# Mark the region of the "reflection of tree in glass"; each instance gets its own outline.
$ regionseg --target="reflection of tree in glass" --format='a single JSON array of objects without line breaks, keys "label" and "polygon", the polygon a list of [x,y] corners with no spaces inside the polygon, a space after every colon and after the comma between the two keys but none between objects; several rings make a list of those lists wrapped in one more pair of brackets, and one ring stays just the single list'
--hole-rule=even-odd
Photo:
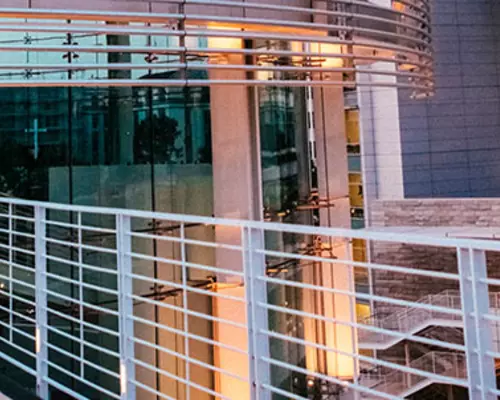
[{"label": "reflection of tree in glass", "polygon": [[0,142],[0,194],[18,197],[30,197],[31,191],[33,187],[35,163],[32,152],[30,149],[15,142],[12,140],[8,139]]},{"label": "reflection of tree in glass", "polygon": [[176,142],[181,133],[178,128],[178,121],[166,115],[154,115],[152,119],[146,118],[140,122],[136,130],[134,140],[134,153],[135,163],[142,164],[154,162],[156,164],[173,163],[177,163],[182,155],[182,147],[177,145]]}]

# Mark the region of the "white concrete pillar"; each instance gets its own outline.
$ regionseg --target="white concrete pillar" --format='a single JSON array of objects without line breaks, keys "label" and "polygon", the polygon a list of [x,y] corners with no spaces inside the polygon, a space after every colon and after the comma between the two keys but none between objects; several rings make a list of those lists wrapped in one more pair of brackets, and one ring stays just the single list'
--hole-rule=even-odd
[{"label": "white concrete pillar", "polygon": [[[320,222],[322,226],[341,227],[346,228],[350,227],[350,215],[347,156],[347,143],[345,131],[344,104],[343,88],[339,87],[314,88],[314,104],[318,175],[319,198],[330,202],[334,205],[320,210]],[[305,340],[322,343],[331,348],[350,353],[356,353],[355,330],[346,325],[305,320]],[[304,295],[304,306],[305,310],[330,318],[349,323],[355,318],[353,299],[347,296],[328,293],[317,292]],[[354,291],[352,266],[343,264],[322,263],[304,270],[304,280],[309,283],[335,289]],[[356,375],[354,358],[332,352],[319,352],[307,348],[306,362],[308,369],[320,372],[343,379],[351,379]],[[351,247],[342,240],[322,238],[320,254],[325,257],[351,260]],[[341,76],[329,78],[335,80],[341,80]]]},{"label": "white concrete pillar", "polygon": [[[243,85],[221,86],[212,86],[210,91],[212,134],[214,203],[214,216],[219,217],[241,219],[260,219],[262,213],[260,160],[259,156],[260,148],[257,132],[258,115],[252,94],[253,89]],[[217,348],[214,363],[218,367],[244,377],[248,377],[248,357],[229,350]],[[247,333],[240,328],[221,323],[214,323],[214,339],[222,343],[247,350]],[[213,316],[241,323],[246,323],[246,308],[244,304],[224,299],[214,299]],[[247,399],[250,392],[248,384],[223,374],[216,374],[216,390],[229,398]],[[216,265],[221,268],[242,271],[243,266],[242,253],[218,248],[216,254]],[[244,288],[236,286],[242,282],[240,277],[221,274],[217,276],[219,291],[224,294],[244,298]],[[216,242],[237,245],[241,245],[241,231],[237,228],[216,227]],[[210,70],[210,79],[246,79],[246,73],[239,71],[228,71]],[[241,40],[223,39],[209,39],[209,47],[236,47],[240,48],[244,45]],[[232,64],[244,63],[244,56],[232,55],[228,62]]]}]

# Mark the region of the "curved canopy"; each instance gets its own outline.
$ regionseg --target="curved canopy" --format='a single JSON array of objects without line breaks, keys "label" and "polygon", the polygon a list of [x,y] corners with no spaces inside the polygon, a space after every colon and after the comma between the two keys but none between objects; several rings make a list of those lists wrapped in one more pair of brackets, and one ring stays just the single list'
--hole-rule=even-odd
[{"label": "curved canopy", "polygon": [[[124,0],[109,2],[100,0],[94,5],[92,0],[76,5],[74,0],[39,0],[37,8],[0,8],[0,85],[7,86],[110,86],[223,85],[227,84],[289,86],[337,85],[351,87],[367,85],[410,88],[416,94],[432,93],[432,55],[428,0],[411,0],[389,1],[391,8],[359,0],[193,0],[168,0],[164,1]],[[186,71],[208,70],[208,79],[197,79]],[[143,75],[172,77],[155,79],[139,79]],[[157,75],[166,71],[179,71],[178,74]],[[51,4],[66,8],[53,9]]]}]

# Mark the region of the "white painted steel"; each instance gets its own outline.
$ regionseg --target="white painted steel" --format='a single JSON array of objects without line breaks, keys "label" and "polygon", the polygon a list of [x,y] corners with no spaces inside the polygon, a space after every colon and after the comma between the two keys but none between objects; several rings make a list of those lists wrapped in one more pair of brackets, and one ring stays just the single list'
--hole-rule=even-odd
[{"label": "white painted steel", "polygon": [[[153,1],[150,5],[150,12],[132,12],[130,1],[113,1],[113,11],[92,7],[86,10],[81,7],[58,9],[45,2],[37,3],[39,8],[0,8],[0,51],[26,53],[29,57],[48,61],[19,63],[0,62],[0,86],[155,86],[268,85],[307,86],[330,85],[352,87],[362,84],[355,79],[361,74],[392,75],[398,78],[392,85],[412,90],[416,94],[431,94],[433,89],[432,50],[428,0],[399,1],[392,9],[364,1],[340,0],[301,2],[294,0],[277,1],[181,0]],[[210,72],[214,70],[238,70],[248,72],[245,80],[213,79]],[[362,65],[378,61],[393,63],[397,67],[391,72],[361,69]],[[129,78],[111,76],[118,70],[139,72]],[[196,79],[190,76],[189,71],[207,71],[207,79]],[[158,37],[168,38],[168,44],[143,45]],[[158,78],[154,73],[163,72],[178,73],[178,78]],[[109,44],[109,37],[124,37],[128,44]],[[87,55],[96,54],[95,63],[89,63]],[[193,41],[202,39],[209,44],[193,45]],[[69,70],[80,74],[61,78]],[[149,2],[137,1],[138,8]],[[2,43],[2,32],[9,38]],[[63,55],[73,54],[70,62]],[[87,62],[78,62],[82,54]],[[63,8],[65,1],[57,3]]]},{"label": "white painted steel", "polygon": [[[6,248],[0,255],[5,273],[0,276],[1,311],[8,315],[0,320],[0,325],[10,334],[0,336],[3,351],[0,356],[6,362],[36,377],[39,396],[46,398],[49,390],[57,389],[75,398],[97,398],[101,396],[119,399],[145,398],[151,394],[167,399],[180,398],[194,399],[201,393],[223,399],[267,399],[276,394],[295,399],[306,399],[313,395],[313,385],[302,389],[275,380],[277,370],[286,371],[302,382],[321,382],[320,386],[336,390],[340,398],[395,399],[415,393],[434,383],[468,388],[472,399],[489,399],[496,395],[495,361],[500,355],[497,344],[500,318],[498,279],[486,276],[486,253],[500,252],[500,243],[488,241],[421,236],[212,218],[129,210],[75,206],[2,198],[0,202],[0,227],[4,229]],[[304,281],[299,272],[313,263],[398,273],[406,271],[405,266],[353,262],[349,253],[343,258],[307,254],[300,244],[304,237],[328,238],[345,250],[346,243],[355,238],[417,246],[429,246],[458,251],[457,273],[443,273],[432,269],[408,268],[412,275],[434,279],[433,285],[422,289],[422,299],[413,300],[399,296],[370,295]],[[386,349],[404,340],[429,348],[429,353],[407,365],[344,347],[335,348],[319,340],[312,340],[300,326],[305,320],[350,327],[350,338],[359,343],[383,343]],[[301,298],[303,291],[348,296],[350,307],[349,320],[323,314],[322,308],[312,308],[301,299],[293,308],[288,302],[291,298],[276,302],[275,290],[291,291]],[[357,367],[351,378],[332,374],[321,368],[306,368],[301,357],[293,357],[293,351],[282,352],[278,343],[289,349],[312,349],[318,353],[333,353],[352,359]],[[354,299],[370,300],[392,310],[388,317],[357,321],[352,308]],[[215,352],[229,352],[246,365],[248,374],[242,374],[235,365],[219,364],[217,358],[203,359],[196,352],[196,343],[201,343]],[[199,368],[217,376],[223,375],[246,387],[238,395],[198,380]],[[215,228],[240,231],[241,242],[228,244],[192,235],[194,229],[211,231]],[[194,248],[232,252],[240,256],[240,261],[213,263],[213,257],[198,257],[192,262]],[[229,341],[197,326],[196,319],[239,333],[246,344]],[[141,348],[167,356],[185,366],[178,374],[166,369]],[[293,236],[296,244],[277,251],[266,238],[275,231]],[[235,303],[244,316],[228,313],[218,314],[218,308],[204,309],[197,307],[204,299],[211,299],[209,304]],[[183,345],[174,349],[145,335],[146,329],[155,329],[176,338]],[[156,307],[177,315],[178,325],[163,316],[159,321],[140,309],[145,306]],[[186,389],[178,396],[144,376],[153,376],[182,385]],[[151,256],[149,246],[155,241],[178,247],[177,256],[160,252]],[[465,343],[457,343],[445,331],[451,327],[464,331]],[[422,336],[422,332],[431,325],[444,333],[439,339]],[[275,261],[293,260],[295,264],[278,273],[272,267]],[[74,361],[79,367],[72,370],[59,363],[55,353]],[[456,289],[433,293],[436,281],[456,285]],[[155,278],[144,262],[157,263],[161,273]],[[234,273],[228,283],[216,283],[219,269],[223,275]],[[19,336],[35,342],[32,348],[19,342]],[[277,316],[294,324],[276,325]],[[96,352],[114,361],[99,362]],[[74,343],[74,347],[62,346],[61,339]],[[176,277],[167,273],[176,269],[183,272]],[[68,378],[79,385],[67,386]],[[146,288],[157,288],[151,293],[145,293]],[[178,305],[170,299],[183,299]],[[24,247],[29,253],[18,253]]]}]

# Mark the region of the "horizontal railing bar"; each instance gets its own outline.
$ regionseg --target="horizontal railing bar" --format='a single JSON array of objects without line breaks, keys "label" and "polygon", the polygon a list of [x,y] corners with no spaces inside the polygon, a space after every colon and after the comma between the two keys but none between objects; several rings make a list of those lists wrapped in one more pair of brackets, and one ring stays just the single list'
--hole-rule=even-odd
[{"label": "horizontal railing bar", "polygon": [[[18,279],[11,277],[10,277],[6,275],[0,274],[0,278],[4,279],[5,281],[14,283],[15,284],[23,286],[30,289],[34,291],[36,290],[36,286],[33,284],[18,280]],[[1,294],[1,290],[0,292]]]},{"label": "horizontal railing bar", "polygon": [[151,261],[179,266],[184,266],[188,268],[203,270],[220,274],[230,275],[233,276],[244,277],[244,273],[239,271],[235,271],[217,267],[209,266],[201,264],[185,261],[162,257],[154,256],[133,252],[130,252],[126,254],[134,258]]},{"label": "horizontal railing bar", "polygon": [[[413,30],[421,35],[429,36],[429,31],[414,25],[404,23],[398,18],[384,18],[375,16],[371,13],[336,11],[317,8],[296,7],[295,6],[237,2],[233,3],[229,2],[217,1],[217,6],[246,9],[256,9],[294,13],[298,15],[326,17],[327,16],[364,19],[370,21],[378,22]],[[93,19],[106,16],[106,21],[119,20],[129,20],[133,22],[163,22],[175,19],[199,20],[199,16],[188,13],[136,13],[128,12],[110,13],[98,12],[70,10],[63,15],[66,20],[70,14],[72,20],[83,20],[87,18]],[[425,26],[429,26],[428,20],[415,14],[400,10],[395,10],[365,2],[349,2],[338,0],[339,4],[345,3],[351,6],[356,4],[366,8],[381,10],[394,16],[403,16]],[[18,9],[17,13],[11,14],[16,17],[28,16],[38,18],[49,16],[53,18],[63,18],[62,10],[53,10],[49,15],[45,9]],[[246,23],[269,24],[270,18],[250,18],[246,17],[237,17],[238,23]],[[224,17],[217,15],[201,15],[210,21],[225,22]],[[187,1],[186,4],[212,5],[212,3],[205,1]],[[292,22],[291,20],[278,20],[285,25]],[[15,9],[6,9],[2,14],[8,12],[13,13]],[[428,11],[420,9],[424,13],[428,16]],[[313,23],[302,22],[308,26]],[[412,8],[419,9],[414,4]]]},{"label": "horizontal railing bar", "polygon": [[[309,67],[262,65],[216,64],[189,63],[181,64],[174,63],[162,64],[157,64],[35,64],[21,64],[17,65],[11,64],[0,64],[0,70],[23,70],[28,69],[32,71],[47,70],[54,70],[58,72],[77,70],[77,71],[98,70],[174,70],[178,69],[193,70],[214,70],[249,71],[273,71],[309,73],[322,73],[333,72],[346,73],[351,72],[359,75],[382,76],[387,76],[418,79],[429,82],[431,78],[426,70],[419,72],[389,71],[382,71],[362,69],[355,67]],[[169,237],[155,235],[148,235],[159,240],[166,240],[173,238]],[[85,230],[97,232],[114,233],[114,232],[103,231],[99,228],[85,229]],[[144,237],[149,236],[146,234],[133,236]],[[72,229],[77,229],[77,226],[70,225]],[[349,82],[349,80],[345,80],[342,82]]]},{"label": "horizontal railing bar", "polygon": [[[188,28],[182,32],[177,31],[176,36],[193,37],[222,38],[255,39],[281,40],[291,42],[341,45],[366,47],[372,49],[393,51],[424,58],[432,60],[431,47],[429,42],[415,38],[402,35],[397,35],[398,39],[405,39],[413,45],[428,47],[427,51],[419,50],[414,47],[391,44],[383,41],[374,41],[360,39],[359,37],[351,39],[343,39],[334,36],[320,35],[307,35],[299,32],[287,33],[272,31],[229,30],[219,29]],[[104,52],[117,52],[117,49],[123,48],[125,53],[132,51],[139,48],[144,49],[150,49],[147,53],[151,53],[151,49],[155,49],[162,50],[158,47],[149,47],[110,45],[103,45],[100,51],[99,46],[67,45],[36,45],[23,43],[18,45],[14,44],[3,44],[0,48],[7,51],[26,51],[30,49],[33,51],[38,51],[44,48],[53,51],[63,52],[65,47],[67,51],[93,52],[91,51]],[[386,37],[394,35],[389,32],[377,31],[361,28],[355,28],[357,32],[366,31],[372,34],[382,34]],[[349,27],[341,25],[331,25],[331,28],[336,29],[350,30]],[[182,51],[186,51],[186,47],[181,47]]]},{"label": "horizontal railing bar", "polygon": [[[306,80],[286,80],[288,81],[247,79],[235,80],[194,80],[190,79],[182,80],[130,79],[101,79],[91,80],[85,79],[63,80],[47,80],[0,80],[0,87],[105,87],[184,87],[233,86],[250,86],[295,87],[354,87],[374,86],[369,83],[350,81],[336,81],[326,80],[322,81]],[[376,84],[378,88],[390,88],[411,89],[424,91],[429,89],[429,85],[417,85],[385,82]]]},{"label": "horizontal railing bar", "polygon": [[247,330],[248,328],[246,325],[225,319],[220,318],[201,313],[188,309],[172,305],[162,301],[158,301],[136,295],[128,295],[127,297],[137,301],[143,302],[171,310],[187,314],[188,315],[211,321],[229,325],[238,328]]},{"label": "horizontal railing bar", "polygon": [[30,317],[10,309],[9,308],[2,305],[0,305],[0,310],[5,311],[3,312],[9,313],[17,317],[30,322],[31,324],[35,324],[36,320]]},{"label": "horizontal railing bar", "polygon": [[[67,241],[52,238],[48,237],[43,238],[45,242],[53,244],[75,248],[80,248],[86,250],[105,253],[110,254],[117,254],[116,249],[112,249],[98,246],[94,246],[80,243],[75,243]],[[1,80],[0,85],[1,87]]]},{"label": "horizontal railing bar", "polygon": [[118,296],[119,294],[118,290],[111,289],[104,287],[95,285],[65,277],[45,271],[41,273],[51,279],[59,280],[59,281],[74,285],[80,285],[87,289],[96,291],[104,293],[115,296]]},{"label": "horizontal railing bar", "polygon": [[[21,232],[11,229],[6,229],[0,228],[0,233],[2,233],[15,236],[19,236],[28,238],[33,239],[35,238],[35,235],[30,233]],[[0,68],[1,70],[1,65]]]},{"label": "horizontal railing bar", "polygon": [[[6,245],[7,244],[0,243],[0,248],[7,250],[12,250],[12,251],[21,253],[27,255],[32,256],[36,255],[34,251],[24,249],[19,247]],[[1,81],[0,84],[1,86]]]},{"label": "horizontal railing bar", "polygon": [[[293,12],[312,15],[327,16],[353,17],[391,23],[395,25],[406,27],[410,27],[427,35],[429,31],[413,27],[410,25],[399,22],[395,20],[377,17],[370,14],[365,14],[349,12],[327,10],[329,9],[299,7],[287,5],[278,5],[249,2],[249,3],[239,1],[235,2],[214,0],[210,5],[225,6],[232,8],[237,7],[248,9],[255,9],[285,12]],[[430,22],[416,15],[399,10],[397,11],[390,8],[382,8],[378,5],[367,2],[353,1],[344,1],[340,0],[335,3],[351,5],[360,5],[367,8],[371,8],[377,10],[383,10],[395,15],[404,15],[420,23],[429,25]],[[202,5],[207,3],[206,0],[187,0],[185,4],[198,4]],[[242,22],[246,21],[245,16],[242,20]],[[262,20],[267,21],[264,17]]]},{"label": "horizontal railing bar", "polygon": [[480,278],[477,280],[481,283],[484,283],[489,285],[500,286],[500,279],[494,278]]},{"label": "horizontal railing bar", "polygon": [[[0,49],[6,51],[58,52],[65,52],[69,51],[89,53],[119,53],[142,54],[169,55],[178,55],[183,54],[195,56],[205,56],[209,54],[214,54],[218,55],[223,54],[228,55],[233,54],[265,56],[302,57],[306,59],[311,58],[332,58],[347,59],[353,61],[384,61],[395,64],[412,66],[430,70],[431,64],[427,62],[431,59],[422,55],[417,59],[408,59],[404,60],[391,58],[381,55],[357,55],[352,53],[332,52],[331,50],[321,51],[300,51],[271,49],[263,48],[241,49],[237,48],[191,47],[167,47],[133,46],[106,45],[98,46],[85,46],[80,45],[76,46],[38,45],[0,45]],[[192,68],[202,64],[189,62],[181,63],[177,62],[172,64],[184,67],[188,65]],[[384,74],[380,71],[374,71],[366,70],[365,74]],[[71,68],[70,64],[61,64],[57,64],[61,69],[67,66]],[[130,69],[134,69],[136,64],[129,64]],[[145,67],[154,64],[143,64],[144,68],[139,69],[148,69]],[[207,68],[217,68],[215,65],[211,66],[207,66]],[[237,64],[241,68],[245,68],[243,65]],[[121,63],[117,63],[118,70]],[[79,64],[74,64],[75,69]],[[171,64],[163,64],[167,67]],[[97,69],[99,64],[95,64]],[[399,72],[394,71],[395,75]],[[423,63],[422,60],[428,60]]]},{"label": "horizontal railing bar", "polygon": [[[86,225],[79,225],[76,223],[74,224],[51,220],[45,220],[45,224],[49,225],[61,227],[68,228],[76,230],[81,229],[79,230],[98,232],[103,233],[116,234],[116,230],[107,228],[103,228]],[[37,66],[28,64],[25,67],[34,69]],[[67,64],[73,67],[77,64]],[[0,71],[5,66],[0,65]],[[52,65],[55,67],[59,68],[62,66]],[[51,66],[48,63],[47,66]]]},{"label": "horizontal railing bar", "polygon": [[[34,359],[36,358],[36,354],[35,352],[31,352],[23,347],[1,336],[0,337],[0,341],[2,341],[5,345],[9,346],[14,349]],[[33,338],[29,338],[33,340],[35,339]]]},{"label": "horizontal railing bar", "polygon": [[175,283],[171,281],[143,276],[144,275],[130,274],[126,274],[131,278],[141,280],[147,282],[160,284],[170,286],[177,289],[181,290],[185,290],[191,292],[217,298],[220,298],[241,303],[245,303],[245,299],[238,297],[229,295],[225,295],[211,290],[206,290],[200,289],[190,286],[185,286],[179,283]]},{"label": "horizontal railing bar", "polygon": [[0,213],[0,218],[5,218],[15,220],[19,220],[27,222],[34,223],[35,221],[35,219],[33,218],[21,216],[14,214],[11,215],[7,214]]},{"label": "horizontal railing bar", "polygon": [[97,351],[102,352],[113,357],[119,358],[120,354],[106,348],[99,346],[87,341],[82,340],[78,337],[73,336],[53,326],[49,325],[45,325],[45,328],[59,335],[63,336],[68,339],[76,342],[81,343],[85,346]]},{"label": "horizontal railing bar", "polygon": [[465,346],[432,339],[430,339],[412,334],[407,334],[384,329],[369,325],[361,324],[357,322],[351,322],[302,311],[280,306],[262,303],[258,303],[258,306],[275,311],[309,318],[338,325],[365,330],[389,336],[403,340],[410,340],[416,342],[435,346],[436,345],[458,351],[465,351]]},{"label": "horizontal railing bar", "polygon": [[[23,330],[19,329],[15,326],[16,324],[11,325],[0,319],[0,325],[4,327],[6,329],[11,330],[15,333],[20,335],[30,340],[35,341],[36,341],[36,337],[35,336],[25,332]],[[34,329],[35,325],[33,324],[28,325]]]},{"label": "horizontal railing bar", "polygon": [[47,376],[41,378],[52,386],[64,393],[65,393],[73,397],[77,400],[89,400],[88,398],[83,396],[76,392],[66,386],[63,385],[51,378]]},{"label": "horizontal railing bar", "polygon": [[179,382],[187,386],[197,389],[206,393],[213,396],[218,399],[229,400],[232,399],[208,388],[202,386],[192,381],[187,380],[181,377],[171,373],[163,369],[158,368],[134,358],[132,362],[144,368],[151,370],[158,374],[162,375]]},{"label": "horizontal railing bar", "polygon": [[[488,320],[494,322],[500,322],[500,315],[488,314],[483,314],[479,316],[482,319]],[[476,315],[477,314],[473,312],[472,315]]]},{"label": "horizontal railing bar", "polygon": [[111,274],[116,276],[118,274],[117,270],[110,269],[96,266],[80,262],[62,258],[56,256],[50,255],[45,255],[44,257],[49,260],[66,264],[75,267],[79,267],[101,273]]},{"label": "horizontal railing bar", "polygon": [[[467,383],[466,381],[442,375],[438,375],[421,370],[414,369],[398,364],[393,364],[398,366],[400,372],[407,373],[423,377],[440,383],[460,386],[463,387],[467,387]],[[274,365],[297,372],[323,379],[330,382],[339,384],[338,379],[324,374],[307,370],[298,366],[291,365],[275,359],[267,357],[262,357],[262,360]],[[399,399],[401,398],[390,395],[390,394],[367,388],[358,384],[352,383],[345,381],[340,381],[342,385],[354,389],[358,391],[376,395],[390,399]]]},{"label": "horizontal railing bar", "polygon": [[88,366],[117,379],[120,379],[120,375],[117,373],[106,369],[100,366],[85,359],[85,358],[69,352],[49,342],[46,345],[51,349],[60,353],[65,356],[81,363]]},{"label": "horizontal railing bar", "polygon": [[257,253],[270,256],[290,258],[301,260],[305,260],[324,263],[348,265],[358,267],[374,270],[381,270],[395,272],[400,272],[406,274],[445,279],[459,281],[460,279],[459,274],[450,273],[406,267],[395,266],[391,265],[357,261],[323,257],[319,256],[313,256],[305,254],[297,254],[286,252],[269,250],[253,250]]},{"label": "horizontal railing bar", "polygon": [[260,385],[260,386],[272,392],[280,395],[283,396],[288,399],[301,400],[310,400],[306,397],[303,397],[292,393],[282,389],[277,388],[274,386],[267,384],[264,383]]},{"label": "horizontal railing bar", "polygon": [[236,347],[219,342],[215,340],[210,339],[174,328],[167,325],[160,324],[152,321],[146,320],[140,317],[134,316],[130,316],[129,318],[137,322],[168,331],[169,332],[185,337],[199,341],[231,351],[244,355],[247,355],[246,351],[240,349]]},{"label": "horizontal railing bar", "polygon": [[[387,30],[379,30],[350,25],[330,24],[326,24],[318,22],[307,22],[274,20],[270,19],[262,20],[246,18],[244,22],[257,25],[270,26],[281,26],[295,29],[290,33],[278,33],[272,30],[251,31],[247,30],[222,30],[219,33],[217,29],[200,29],[196,30],[188,27],[185,32],[186,36],[219,37],[218,34],[225,33],[224,37],[251,38],[261,38],[264,34],[269,34],[269,40],[287,40],[301,42],[333,43],[348,44],[344,42],[377,48],[407,52],[413,54],[430,55],[428,53],[418,50],[408,45],[408,47],[397,45],[389,45],[385,42],[379,41],[366,42],[356,38],[352,39],[339,39],[333,36],[321,35],[325,30],[343,30],[352,34],[361,33],[365,33],[370,35],[381,36],[386,40],[392,37],[400,41],[406,41],[412,45],[426,46],[431,50],[431,43],[427,40],[418,38],[417,35],[413,36],[408,36],[400,32],[394,33]],[[241,18],[226,16],[216,18],[221,22],[241,24]],[[196,15],[189,15],[188,18],[198,21],[210,21],[214,19],[212,16]],[[319,31],[319,34],[310,34],[313,32],[296,32],[297,28],[309,31]],[[364,38],[360,34],[358,38]]]},{"label": "horizontal railing bar", "polygon": [[[339,355],[352,358],[353,359],[359,359],[359,360],[367,363],[385,367],[388,368],[397,370],[397,372],[402,372],[398,369],[403,365],[392,362],[382,360],[374,357],[366,356],[361,354],[344,351],[337,349],[332,348],[318,343],[311,342],[298,338],[292,337],[275,332],[261,330],[261,334],[262,333],[268,336],[298,344],[315,348],[321,350],[338,354]],[[413,371],[417,371],[416,376],[421,370],[410,367],[404,367]],[[438,340],[435,345],[440,346],[440,342]]]},{"label": "horizontal railing bar", "polygon": [[370,300],[378,302],[419,309],[440,313],[441,313],[463,317],[463,310],[449,308],[427,304],[419,302],[414,302],[405,300],[390,298],[382,296],[366,294],[362,293],[326,287],[322,286],[276,278],[259,276],[258,279],[268,283],[272,283],[304,289],[308,289],[328,293],[366,300]]},{"label": "horizontal railing bar", "polygon": [[120,380],[120,375],[115,372],[106,369],[83,358],[52,344],[53,343],[47,343],[47,347],[53,350],[58,352],[67,357],[86,365],[112,377]]},{"label": "horizontal railing bar", "polygon": [[337,378],[319,373],[314,371],[310,371],[284,362],[267,357],[263,357],[262,360],[272,365],[273,365],[296,372],[309,376],[325,380],[325,381],[329,382],[349,388],[351,388],[363,393],[374,394],[380,397],[391,400],[401,400],[401,398],[396,396],[391,395],[386,393],[377,391],[360,385],[355,383],[351,383]]},{"label": "horizontal railing bar", "polygon": [[55,310],[51,308],[46,308],[47,312],[58,316],[63,319],[65,319],[69,320],[78,324],[81,324],[89,328],[115,337],[119,337],[119,333],[103,327],[88,322],[68,315]]},{"label": "horizontal railing bar", "polygon": [[56,297],[62,300],[76,304],[88,308],[104,313],[119,317],[120,313],[118,311],[102,307],[88,303],[87,302],[78,300],[50,290],[45,290],[45,291],[48,295]]},{"label": "horizontal railing bar", "polygon": [[446,237],[426,236],[425,235],[393,233],[385,231],[365,230],[352,230],[340,228],[319,227],[302,225],[286,224],[267,222],[218,218],[189,215],[173,214],[157,212],[98,207],[79,206],[8,198],[0,198],[0,203],[31,206],[38,206],[54,210],[91,212],[97,214],[116,215],[124,215],[136,218],[165,220],[190,223],[197,223],[209,225],[218,225],[230,227],[246,227],[268,231],[315,235],[333,237],[339,237],[386,242],[393,242],[420,245],[428,245],[433,247],[462,248],[473,248],[478,250],[495,251],[500,251],[500,242],[477,239],[466,239]]},{"label": "horizontal railing bar", "polygon": [[486,355],[487,355],[492,358],[495,359],[500,359],[500,352],[494,351],[486,351]]},{"label": "horizontal railing bar", "polygon": [[[256,27],[261,27],[277,26],[304,30],[305,32],[318,31],[322,33],[329,30],[341,29],[354,33],[364,33],[376,35],[382,35],[386,38],[392,37],[398,40],[406,40],[411,43],[419,43],[430,47],[430,31],[422,29],[417,26],[393,20],[372,16],[368,14],[357,14],[338,11],[323,11],[347,18],[365,19],[370,21],[387,23],[394,27],[401,27],[416,33],[412,35],[408,35],[370,28],[365,28],[352,25],[340,25],[331,23],[307,22],[273,19],[244,18],[225,16],[216,16],[218,22],[252,25]],[[196,23],[214,20],[213,16],[190,14],[185,24],[186,30],[175,30],[167,28],[159,28],[146,25],[142,27],[129,25],[125,26],[116,26],[101,24],[78,24],[34,23],[26,22],[14,25],[7,23],[0,25],[0,31],[9,32],[19,32],[64,33],[104,35],[110,34],[119,35],[144,35],[167,36],[184,36],[192,29],[196,29]],[[180,15],[172,19],[183,20],[186,16]],[[217,31],[217,26],[207,31]],[[314,11],[319,9],[308,9]],[[374,42],[375,47],[378,42]]]},{"label": "horizontal railing bar", "polygon": [[0,264],[11,266],[14,268],[16,268],[24,271],[28,273],[34,274],[35,273],[35,269],[34,267],[26,266],[16,263],[17,262],[7,260],[0,258]]},{"label": "horizontal railing bar", "polygon": [[164,352],[175,357],[177,357],[185,361],[199,366],[221,374],[223,374],[238,380],[249,383],[248,378],[242,377],[238,375],[234,374],[229,371],[206,363],[183,354],[169,349],[164,347],[135,337],[131,339],[136,343]]},{"label": "horizontal railing bar", "polygon": [[[3,13],[7,15],[18,16],[29,18],[34,16],[53,19],[55,18],[64,19],[68,19],[68,13],[71,13],[71,20],[79,20],[89,18],[93,19],[97,17],[108,17],[110,21],[147,22],[152,22],[157,21],[162,22],[166,19],[171,18],[173,14],[171,13],[132,12],[123,10],[110,12],[109,11],[71,10],[44,9],[36,8],[32,9],[20,8],[5,8]],[[426,23],[429,21],[418,16],[419,12],[428,16],[430,9],[429,4],[421,2],[424,6],[418,6],[414,2],[402,0],[398,2],[412,8],[415,12],[411,13],[382,6],[378,4],[356,0],[335,0],[334,3],[339,4],[344,4],[348,6],[360,6],[374,10],[383,11],[395,15],[405,15]],[[253,9],[266,9],[272,11],[288,11],[292,12],[296,10],[307,13],[307,12],[322,14],[332,11],[327,10],[293,6],[284,4],[275,6],[271,5],[253,2],[229,2],[217,1],[215,4],[219,6],[224,6],[232,8]],[[211,1],[205,0],[184,0],[185,5],[212,5]],[[183,2],[180,0],[163,2],[163,4],[175,5],[179,5]],[[184,16],[184,13],[178,13],[177,16]],[[144,19],[134,19],[140,17]]]},{"label": "horizontal railing bar", "polygon": [[245,249],[241,246],[231,245],[224,243],[209,242],[200,240],[187,239],[187,238],[182,239],[177,237],[167,236],[153,235],[135,232],[128,233],[132,237],[144,238],[147,239],[164,241],[178,243],[184,243],[190,245],[196,245],[214,248],[219,248],[231,250],[242,251]]},{"label": "horizontal railing bar", "polygon": [[[33,307],[36,307],[36,303],[33,301],[32,301],[20,296],[18,296],[12,293],[5,297],[10,297],[15,300],[18,301],[22,302],[29,305]],[[8,295],[5,293],[0,292],[0,294]]]},{"label": "horizontal railing bar", "polygon": [[78,375],[73,373],[68,370],[61,367],[54,363],[49,360],[46,360],[47,365],[72,378],[77,380],[83,384],[88,386],[99,392],[108,396],[119,400],[121,396],[104,388]]},{"label": "horizontal railing bar", "polygon": [[[237,7],[241,8],[256,9],[275,11],[285,11],[324,15],[338,16],[338,14],[342,12],[318,8],[310,8],[300,7],[283,4],[277,5],[261,3],[236,1],[235,2],[229,1],[213,0],[208,4],[213,5],[224,6],[232,8]],[[427,24],[430,22],[414,14],[399,10],[395,10],[389,7],[383,7],[378,4],[356,0],[335,0],[334,3],[352,6],[357,5],[375,10],[387,12],[396,15],[404,15],[417,21]],[[207,4],[207,0],[186,0],[186,4],[198,4],[200,5]],[[415,8],[426,13],[422,8],[416,7]],[[404,1],[400,1],[401,4],[408,4]]]},{"label": "horizontal railing bar", "polygon": [[131,379],[130,382],[134,384],[134,385],[155,395],[167,400],[179,400],[177,399],[169,396],[164,393],[158,391],[134,379]]},{"label": "horizontal railing bar", "polygon": [[16,367],[29,374],[33,376],[36,376],[36,370],[31,368],[30,367],[15,359],[9,356],[3,352],[0,352],[0,358],[2,358]]}]

